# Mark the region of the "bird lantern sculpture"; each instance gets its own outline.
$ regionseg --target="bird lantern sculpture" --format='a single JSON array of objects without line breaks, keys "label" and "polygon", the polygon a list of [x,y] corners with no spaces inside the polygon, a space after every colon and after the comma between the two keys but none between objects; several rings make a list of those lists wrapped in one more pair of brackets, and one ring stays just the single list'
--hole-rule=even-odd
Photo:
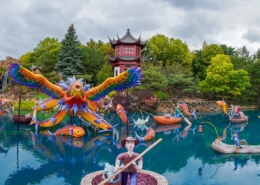
[{"label": "bird lantern sculpture", "polygon": [[[109,123],[96,113],[96,104],[98,100],[106,95],[113,90],[117,91],[121,91],[130,87],[136,86],[140,83],[142,76],[141,69],[136,67],[130,68],[116,77],[112,77],[108,78],[101,84],[97,86],[92,88],[88,85],[83,85],[82,79],[78,79],[78,80],[74,77],[68,78],[67,82],[61,80],[58,84],[54,84],[48,81],[44,76],[35,74],[18,64],[11,64],[8,70],[9,74],[13,79],[17,83],[26,86],[30,88],[38,88],[44,93],[50,97],[50,98],[36,105],[33,110],[33,117],[31,123],[41,127],[50,127],[56,125],[62,121],[67,114],[77,116],[79,116],[89,122],[93,125],[103,130],[107,130],[113,128]],[[37,111],[46,111],[51,109],[55,107],[59,109],[59,111],[49,119],[42,121],[38,121],[36,117]]]}]

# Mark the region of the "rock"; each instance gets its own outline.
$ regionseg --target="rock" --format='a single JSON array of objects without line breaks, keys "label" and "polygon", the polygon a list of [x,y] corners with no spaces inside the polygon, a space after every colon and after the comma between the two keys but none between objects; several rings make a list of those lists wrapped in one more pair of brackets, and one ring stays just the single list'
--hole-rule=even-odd
[{"label": "rock", "polygon": [[[20,60],[13,58],[9,56],[8,57],[7,55],[6,60],[0,60],[0,66],[1,68],[5,68],[8,69],[10,65],[11,64],[15,63],[19,64],[22,62]],[[1,76],[3,75],[2,73]]]},{"label": "rock", "polygon": [[133,99],[134,102],[138,102],[139,101],[138,97],[134,96]]}]

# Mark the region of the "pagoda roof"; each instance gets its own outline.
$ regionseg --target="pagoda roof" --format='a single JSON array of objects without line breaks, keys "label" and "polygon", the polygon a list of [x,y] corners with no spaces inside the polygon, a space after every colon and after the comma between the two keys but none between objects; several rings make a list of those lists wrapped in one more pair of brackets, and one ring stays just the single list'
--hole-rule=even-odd
[{"label": "pagoda roof", "polygon": [[111,57],[109,56],[108,58],[110,62],[123,61],[136,61],[140,60],[140,56],[121,56]]},{"label": "pagoda roof", "polygon": [[140,36],[139,37],[137,40],[130,32],[130,29],[127,29],[127,33],[121,38],[120,39],[118,35],[117,34],[118,39],[116,40],[112,40],[108,37],[112,48],[115,49],[115,46],[123,44],[130,45],[137,45],[141,46],[142,50],[144,48],[147,42],[147,40],[145,41],[141,41]]}]

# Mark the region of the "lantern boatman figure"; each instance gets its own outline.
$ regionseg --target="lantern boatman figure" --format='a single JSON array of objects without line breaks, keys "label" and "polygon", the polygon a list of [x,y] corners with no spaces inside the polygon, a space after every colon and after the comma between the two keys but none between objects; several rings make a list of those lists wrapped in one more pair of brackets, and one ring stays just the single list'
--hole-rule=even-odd
[{"label": "lantern boatman figure", "polygon": [[232,137],[232,138],[235,142],[237,149],[242,149],[242,146],[240,145],[240,141],[237,133],[234,133]]},{"label": "lantern boatman figure", "polygon": [[180,117],[180,104],[178,103],[176,108],[176,112],[175,113],[174,118],[176,118]]},{"label": "lantern boatman figure", "polygon": [[[116,159],[115,168],[116,171],[121,169],[127,164],[137,157],[140,154],[133,152],[134,147],[139,143],[139,140],[135,140],[133,137],[129,136],[121,141],[121,146],[125,147],[127,150],[127,152],[119,154]],[[137,166],[136,162],[132,162],[132,164],[122,171],[122,185],[127,185],[128,175],[130,175],[130,185],[137,185],[137,171],[141,171],[142,170],[143,162],[142,157],[138,159],[138,164]],[[122,165],[120,167],[120,161],[122,161]]]}]

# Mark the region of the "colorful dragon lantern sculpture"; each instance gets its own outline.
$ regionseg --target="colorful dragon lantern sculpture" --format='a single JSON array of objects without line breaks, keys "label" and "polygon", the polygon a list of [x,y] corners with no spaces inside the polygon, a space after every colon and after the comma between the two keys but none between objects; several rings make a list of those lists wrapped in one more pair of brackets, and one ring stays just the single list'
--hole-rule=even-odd
[{"label": "colorful dragon lantern sculpture", "polygon": [[[84,119],[100,129],[107,130],[112,128],[112,126],[96,113],[97,109],[97,101],[106,95],[113,90],[117,91],[121,91],[125,89],[139,85],[142,77],[141,69],[136,67],[130,68],[116,77],[112,77],[108,78],[101,84],[95,87],[91,88],[89,84],[84,86],[82,79],[75,79],[75,77],[69,78],[67,82],[61,81],[56,85],[48,81],[44,76],[35,74],[18,64],[11,64],[8,70],[9,74],[13,79],[17,83],[26,86],[30,88],[38,88],[47,95],[51,97],[50,98],[36,105],[33,110],[33,116],[31,124],[36,124],[36,128],[41,127],[50,127],[56,125],[62,121],[68,113],[70,115],[78,116]],[[43,121],[39,121],[35,118],[38,111],[46,111],[51,109],[55,107],[60,109],[55,115],[48,119]]]}]

